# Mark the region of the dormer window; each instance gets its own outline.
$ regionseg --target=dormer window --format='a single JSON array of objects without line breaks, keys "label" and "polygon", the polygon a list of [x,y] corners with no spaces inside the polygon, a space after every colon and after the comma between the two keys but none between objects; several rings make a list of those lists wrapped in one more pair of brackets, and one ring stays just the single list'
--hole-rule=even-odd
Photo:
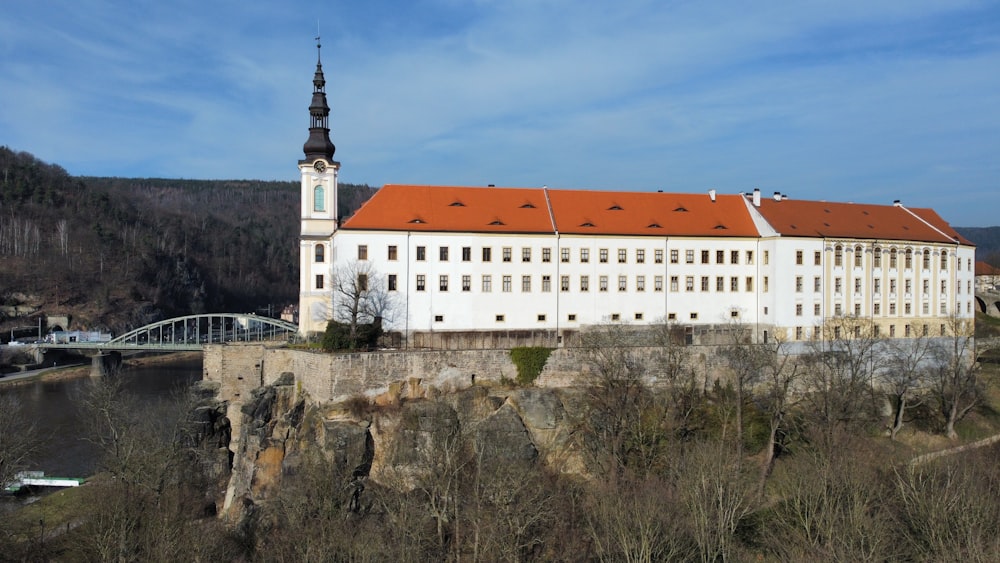
[{"label": "dormer window", "polygon": [[499,226],[506,225],[498,218],[488,224],[491,226]]},{"label": "dormer window", "polygon": [[624,209],[620,206],[621,205],[616,204],[615,204],[608,208],[608,210],[615,211],[620,211]]},{"label": "dormer window", "polygon": [[453,207],[462,207],[466,206],[460,201],[455,201],[448,205],[450,206]]},{"label": "dormer window", "polygon": [[527,202],[520,206],[520,208],[525,209],[532,209],[536,207],[532,203],[528,202]]},{"label": "dormer window", "polygon": [[677,212],[687,212],[688,210],[682,206],[676,208],[672,211]]},{"label": "dormer window", "polygon": [[415,218],[409,221],[410,224],[422,224],[426,222],[422,220],[422,219],[418,217],[419,218]]},{"label": "dormer window", "polygon": [[590,221],[586,221],[579,226],[584,227],[595,227],[595,225],[591,222]]},{"label": "dormer window", "polygon": [[661,228],[663,227],[659,224],[655,222],[648,225],[647,224],[647,228]]}]

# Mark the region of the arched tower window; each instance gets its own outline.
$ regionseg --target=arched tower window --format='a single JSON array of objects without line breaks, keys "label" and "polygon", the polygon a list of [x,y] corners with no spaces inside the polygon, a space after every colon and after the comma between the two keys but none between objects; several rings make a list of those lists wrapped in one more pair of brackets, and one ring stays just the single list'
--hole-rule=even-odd
[{"label": "arched tower window", "polygon": [[862,267],[863,263],[863,256],[864,252],[862,246],[859,245],[854,248],[854,267],[858,268]]},{"label": "arched tower window", "polygon": [[876,247],[873,252],[873,267],[878,268],[882,268],[882,248]]},{"label": "arched tower window", "polygon": [[322,244],[316,244],[315,247],[315,263],[323,263],[325,260],[325,246]]},{"label": "arched tower window", "polygon": [[947,270],[948,262],[948,253],[946,250],[942,250],[941,253],[941,260],[940,264],[941,268],[942,271]]},{"label": "arched tower window", "polygon": [[314,189],[314,211],[326,211],[325,200],[325,188],[321,185],[317,185]]},{"label": "arched tower window", "polygon": [[843,264],[843,247],[839,244],[834,247],[834,265],[840,268]]},{"label": "arched tower window", "polygon": [[913,263],[912,249],[908,248],[905,251],[904,265],[905,269],[912,269]]}]

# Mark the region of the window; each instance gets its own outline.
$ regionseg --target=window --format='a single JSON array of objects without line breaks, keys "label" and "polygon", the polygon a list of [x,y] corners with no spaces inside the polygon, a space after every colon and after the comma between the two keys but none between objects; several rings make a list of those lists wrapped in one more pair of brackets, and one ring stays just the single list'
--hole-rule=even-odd
[{"label": "window", "polygon": [[945,324],[940,324],[939,327],[939,332],[941,336],[944,336],[946,333],[946,328]]},{"label": "window", "polygon": [[922,313],[925,315],[929,314],[929,303],[925,301],[922,305]]},{"label": "window", "polygon": [[323,185],[317,185],[314,189],[314,211],[323,212],[325,211],[325,191]]},{"label": "window", "polygon": [[570,278],[567,274],[560,277],[560,288],[562,292],[568,292],[570,289]]},{"label": "window", "polygon": [[692,276],[686,276],[685,281],[685,291],[688,292],[693,292],[694,290],[694,277]]},{"label": "window", "polygon": [[580,249],[580,259],[581,263],[589,263],[589,249]]},{"label": "window", "polygon": [[434,320],[436,322],[443,322],[444,320],[444,316],[442,315],[435,315]]},{"label": "window", "polygon": [[671,276],[670,279],[670,291],[673,292],[678,292],[679,280],[678,276]]},{"label": "window", "polygon": [[795,281],[795,292],[800,293],[803,291],[803,280],[802,276],[796,276]]},{"label": "window", "polygon": [[599,277],[599,291],[604,292],[608,291],[608,276],[603,275]]},{"label": "window", "polygon": [[940,292],[943,294],[947,293],[947,281],[943,279],[940,283],[941,287]]},{"label": "window", "polygon": [[504,275],[502,278],[502,292],[512,292],[512,276],[508,275]]},{"label": "window", "polygon": [[551,248],[546,247],[542,249],[542,261],[543,263],[547,263],[551,262]]},{"label": "window", "polygon": [[657,264],[662,264],[664,259],[664,253],[662,249],[655,249],[654,252],[654,262]]},{"label": "window", "polygon": [[735,309],[734,309],[730,311],[730,314],[731,318],[738,318],[739,316],[739,311]]},{"label": "window", "polygon": [[602,263],[607,263],[608,261],[608,249],[604,248],[600,248],[602,249],[599,249],[599,262]]},{"label": "window", "polygon": [[817,293],[821,292],[822,288],[821,276],[814,276],[814,287],[813,292]]},{"label": "window", "polygon": [[795,307],[795,315],[798,316],[802,316],[803,312],[803,305],[801,304],[796,304]]},{"label": "window", "polygon": [[947,260],[948,256],[947,251],[943,250],[941,252],[941,256],[940,269],[943,271],[947,270]]},{"label": "window", "polygon": [[754,252],[752,251],[746,251],[746,264],[752,265],[753,263],[754,256]]},{"label": "window", "polygon": [[763,254],[763,264],[765,265],[769,265],[769,251],[764,249]]},{"label": "window", "polygon": [[911,303],[904,303],[904,314],[909,315],[910,315],[912,311],[912,307]]},{"label": "window", "polygon": [[663,292],[663,276],[658,275],[654,277],[654,292]]},{"label": "window", "polygon": [[512,251],[511,247],[502,247],[502,262],[511,262],[512,258]]},{"label": "window", "polygon": [[531,275],[522,275],[522,292],[527,293],[531,291]]},{"label": "window", "polygon": [[357,281],[357,286],[360,291],[368,291],[368,278],[367,274],[362,273],[358,274]]},{"label": "window", "polygon": [[835,304],[835,308],[834,312],[835,316],[841,316],[842,314],[842,306],[840,303],[836,303],[838,304]]},{"label": "window", "polygon": [[769,277],[764,275],[763,280],[763,292],[766,293],[769,291]]},{"label": "window", "polygon": [[877,278],[876,277],[873,281],[873,291],[876,295],[880,293],[881,293],[881,279]]},{"label": "window", "polygon": [[367,245],[358,245],[357,250],[357,254],[358,260],[367,260],[368,253]]},{"label": "window", "polygon": [[542,292],[551,292],[551,276],[547,275],[542,275]]},{"label": "window", "polygon": [[912,249],[906,249],[904,257],[904,269],[912,269],[913,261]]},{"label": "window", "polygon": [[398,259],[397,246],[393,245],[389,245],[387,251],[387,260],[394,261]]},{"label": "window", "polygon": [[394,274],[389,274],[388,279],[387,285],[389,291],[397,291],[397,276]]},{"label": "window", "polygon": [[497,314],[496,316],[495,314],[495,321],[498,322],[504,322],[505,320],[505,315],[501,314]]},{"label": "window", "polygon": [[702,250],[700,254],[701,256],[701,264],[709,264],[710,262],[710,252],[707,250]]},{"label": "window", "polygon": [[612,321],[619,321],[620,319],[620,314],[616,313],[610,315],[611,322]]},{"label": "window", "polygon": [[873,267],[878,268],[882,268],[882,252],[881,248],[875,248],[873,252]]},{"label": "window", "polygon": [[876,315],[880,315],[881,313],[881,308],[880,303],[877,303],[873,304],[873,314]]},{"label": "window", "polygon": [[922,336],[928,336],[929,332],[929,325],[927,324],[923,324],[922,327]]},{"label": "window", "polygon": [[819,267],[822,263],[822,253],[819,251],[815,251],[814,254],[814,265]]},{"label": "window", "polygon": [[416,261],[422,261],[426,260],[426,248],[423,246],[416,246]]},{"label": "window", "polygon": [[522,262],[531,262],[531,258],[532,250],[530,247],[524,247],[526,248],[522,248]]},{"label": "window", "polygon": [[449,257],[449,247],[445,246],[441,246],[443,247],[439,247],[439,261],[448,261]]},{"label": "window", "polygon": [[462,260],[463,262],[467,262],[471,261],[471,247],[462,247]]},{"label": "window", "polygon": [[627,291],[627,276],[623,275],[618,275],[618,291],[621,292]]},{"label": "window", "polygon": [[798,340],[802,340],[803,336],[803,328],[804,327],[799,326],[795,327],[795,339]]},{"label": "window", "polygon": [[448,275],[439,275],[439,290],[442,292],[448,292]]},{"label": "window", "polygon": [[471,275],[462,275],[462,291],[467,292],[471,291]]},{"label": "window", "polygon": [[667,319],[671,321],[676,320],[676,313],[668,313]]},{"label": "window", "polygon": [[317,244],[314,249],[315,257],[315,263],[323,263],[325,260],[325,246],[322,244]]},{"label": "window", "polygon": [[834,252],[834,267],[842,267],[843,263],[843,249],[842,245],[837,244],[839,245],[835,245]]},{"label": "window", "polygon": [[580,279],[580,292],[589,292],[589,276],[583,275]]},{"label": "window", "polygon": [[894,324],[889,326],[889,336],[891,337],[895,337],[896,333],[895,328],[896,328]]},{"label": "window", "polygon": [[856,316],[860,316],[861,314],[861,304],[857,302],[854,306],[854,315]]},{"label": "window", "polygon": [[739,262],[739,250],[735,250],[730,252],[730,263],[735,265],[740,263]]},{"label": "window", "polygon": [[560,259],[562,263],[568,263],[570,260],[570,249],[566,248],[562,248],[561,250],[560,248]]},{"label": "window", "polygon": [[856,246],[854,250],[854,267],[858,268],[862,267],[863,255],[863,250],[861,246]]},{"label": "window", "polygon": [[897,251],[895,248],[891,248],[889,253],[890,257],[889,264],[890,269],[897,269]]},{"label": "window", "polygon": [[694,250],[686,250],[685,259],[685,263],[690,264],[694,263]]},{"label": "window", "polygon": [[745,280],[745,291],[750,292],[754,291],[753,290],[753,277],[751,276],[747,276]]},{"label": "window", "polygon": [[576,314],[568,314],[567,316],[567,320],[570,321],[576,321]]},{"label": "window", "polygon": [[482,288],[482,292],[486,293],[490,293],[492,290],[491,275],[483,275],[481,284]]},{"label": "window", "polygon": [[815,303],[813,308],[814,312],[814,316],[818,316],[821,315],[821,306],[819,303]]},{"label": "window", "polygon": [[716,289],[714,289],[718,292],[723,292],[724,290],[724,285],[725,281],[724,277],[720,276],[716,277]]},{"label": "window", "polygon": [[717,250],[716,253],[716,261],[715,259],[716,264],[724,264],[724,259],[725,253],[721,250]]},{"label": "window", "polygon": [[538,314],[537,316],[537,320],[541,322],[544,322],[546,319],[546,315],[544,314]]},{"label": "window", "polygon": [[796,250],[795,255],[795,264],[798,265],[802,265],[803,263],[803,251],[801,250]]},{"label": "window", "polygon": [[693,320],[697,320],[698,318],[698,314],[697,312],[694,312],[690,313],[690,319]]},{"label": "window", "polygon": [[640,275],[636,277],[636,291],[641,292],[645,291],[645,276]]},{"label": "window", "polygon": [[637,263],[641,264],[645,262],[645,250],[643,249],[637,249],[636,252],[636,263]]},{"label": "window", "polygon": [[708,292],[710,289],[710,278],[707,276],[702,276],[700,280],[700,286],[702,292]]},{"label": "window", "polygon": [[854,281],[854,293],[856,294],[860,294],[862,290],[862,279],[860,278],[855,278]]},{"label": "window", "polygon": [[483,247],[482,250],[482,261],[485,262],[491,262],[492,257],[491,248],[492,247]]},{"label": "window", "polygon": [[890,304],[889,302],[889,315],[896,315],[896,304],[895,302],[891,302]]},{"label": "window", "polygon": [[627,261],[627,250],[625,249],[618,249],[618,263],[626,263]]},{"label": "window", "polygon": [[893,279],[890,279],[889,291],[891,295],[895,295],[896,294],[897,286],[897,280]]},{"label": "window", "polygon": [[425,291],[426,281],[426,277],[422,274],[417,274],[416,277],[416,291],[420,292]]},{"label": "window", "polygon": [[912,280],[908,279],[907,278],[904,282],[904,293],[908,295],[911,294],[912,290]]},{"label": "window", "polygon": [[739,278],[734,276],[730,278],[730,291],[735,292],[739,290],[738,285]]},{"label": "window", "polygon": [[673,250],[670,250],[670,262],[671,264],[675,264],[679,262],[679,251],[675,249],[671,249]]},{"label": "window", "polygon": [[644,313],[635,313],[634,317],[636,321],[637,320],[643,320],[644,315],[642,314]]},{"label": "window", "polygon": [[315,288],[318,289],[323,289],[324,287],[324,275],[316,275],[315,278]]}]

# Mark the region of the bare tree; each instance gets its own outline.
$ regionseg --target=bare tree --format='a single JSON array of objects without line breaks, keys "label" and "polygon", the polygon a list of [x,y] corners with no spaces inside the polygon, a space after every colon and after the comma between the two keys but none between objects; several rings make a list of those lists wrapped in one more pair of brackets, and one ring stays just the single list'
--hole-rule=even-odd
[{"label": "bare tree", "polygon": [[2,395],[0,399],[0,452],[0,489],[13,481],[17,473],[26,469],[31,456],[38,446],[38,433],[34,423],[25,415],[20,403],[16,397],[11,395]]},{"label": "bare tree", "polygon": [[973,321],[952,316],[947,324],[948,335],[938,343],[933,352],[936,364],[931,373],[933,390],[939,411],[944,418],[946,436],[952,440],[958,437],[954,426],[960,421],[973,409],[980,404],[983,398],[983,383],[980,376],[980,366],[976,357]]},{"label": "bare tree", "polygon": [[734,393],[735,423],[736,434],[734,438],[737,454],[736,458],[741,460],[743,451],[744,405],[752,394],[754,386],[760,381],[765,366],[773,361],[773,350],[766,346],[754,342],[751,328],[743,323],[734,322],[729,324],[729,344],[721,347],[719,352],[732,374],[732,388]]},{"label": "bare tree", "polygon": [[802,375],[802,366],[796,357],[789,352],[787,343],[775,337],[771,342],[757,345],[762,348],[758,353],[763,361],[760,381],[755,395],[761,409],[768,414],[769,428],[768,441],[766,445],[758,482],[758,496],[763,497],[766,483],[773,469],[776,455],[781,445],[780,433],[786,428],[786,417],[793,406],[793,387]]},{"label": "bare tree", "polygon": [[347,325],[350,342],[357,344],[359,337],[359,328],[364,325],[377,325],[380,329],[381,323],[390,323],[396,308],[396,295],[388,289],[387,282],[368,261],[353,261],[341,265],[334,273],[334,291],[333,304],[334,320]]},{"label": "bare tree", "polygon": [[888,343],[887,360],[878,377],[891,402],[892,412],[892,420],[889,426],[890,437],[893,441],[904,425],[906,409],[921,405],[920,393],[928,384],[932,358],[935,348],[929,338],[919,336],[911,339],[902,339]]}]

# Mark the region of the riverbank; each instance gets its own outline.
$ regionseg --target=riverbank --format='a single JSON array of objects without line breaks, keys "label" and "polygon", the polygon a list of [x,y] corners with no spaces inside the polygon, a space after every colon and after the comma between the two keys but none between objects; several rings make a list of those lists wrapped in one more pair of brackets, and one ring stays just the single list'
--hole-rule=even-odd
[{"label": "riverbank", "polygon": [[[40,381],[45,382],[64,381],[89,377],[91,372],[91,364],[80,364],[78,365],[49,367],[27,372],[10,374],[0,379],[0,387],[23,385]],[[201,360],[201,352],[186,351],[151,355],[144,354],[123,358],[123,367],[127,369],[149,367],[169,367],[175,365],[183,365],[195,363]]]}]

